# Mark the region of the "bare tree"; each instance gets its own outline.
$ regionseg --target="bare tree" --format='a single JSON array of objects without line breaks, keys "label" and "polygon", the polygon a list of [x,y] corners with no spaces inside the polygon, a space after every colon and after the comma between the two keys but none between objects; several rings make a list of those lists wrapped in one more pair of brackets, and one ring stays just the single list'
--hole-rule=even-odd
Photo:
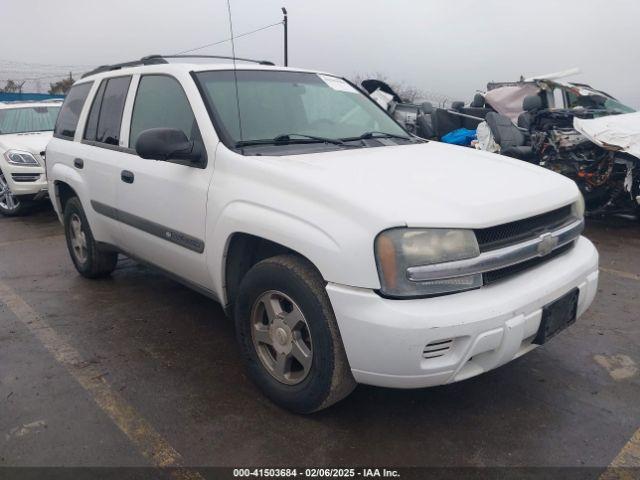
[{"label": "bare tree", "polygon": [[20,83],[16,81],[10,79],[8,80],[7,80],[4,88],[0,89],[0,92],[7,93],[21,93],[25,80]]},{"label": "bare tree", "polygon": [[71,87],[75,81],[70,73],[69,76],[59,81],[54,83],[50,83],[50,88],[48,92],[50,95],[61,94],[66,94]]}]

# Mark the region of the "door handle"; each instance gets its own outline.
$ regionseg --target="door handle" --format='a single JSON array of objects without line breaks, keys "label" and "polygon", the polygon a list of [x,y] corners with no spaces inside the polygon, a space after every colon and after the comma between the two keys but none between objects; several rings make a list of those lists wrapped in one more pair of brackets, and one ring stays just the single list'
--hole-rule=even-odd
[{"label": "door handle", "polygon": [[123,170],[121,173],[121,180],[126,183],[131,184],[134,182],[135,177],[133,172],[127,170]]},{"label": "door handle", "polygon": [[78,169],[83,169],[84,165],[84,163],[83,159],[79,158],[75,158],[74,161],[74,166]]}]

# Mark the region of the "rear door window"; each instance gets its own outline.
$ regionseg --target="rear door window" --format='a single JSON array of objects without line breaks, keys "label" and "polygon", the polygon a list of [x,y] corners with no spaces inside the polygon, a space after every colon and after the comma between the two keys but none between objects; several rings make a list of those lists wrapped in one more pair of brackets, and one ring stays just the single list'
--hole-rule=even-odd
[{"label": "rear door window", "polygon": [[84,138],[89,141],[115,146],[119,145],[121,124],[125,102],[131,79],[131,76],[125,77],[117,77],[104,80],[97,93],[90,111]]},{"label": "rear door window", "polygon": [[70,90],[62,106],[56,122],[54,133],[56,137],[72,140],[75,135],[80,114],[93,83],[89,82],[73,86]]},{"label": "rear door window", "polygon": [[133,149],[139,136],[144,130],[155,128],[174,128],[183,131],[189,140],[196,140],[200,138],[194,114],[184,91],[179,83],[175,78],[164,75],[146,75],[141,78],[136,95],[131,122],[129,145]]}]

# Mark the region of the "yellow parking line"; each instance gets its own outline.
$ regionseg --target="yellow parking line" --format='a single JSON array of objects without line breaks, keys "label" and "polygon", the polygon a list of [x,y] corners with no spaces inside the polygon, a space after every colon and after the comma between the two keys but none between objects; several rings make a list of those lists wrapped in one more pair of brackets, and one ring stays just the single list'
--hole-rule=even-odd
[{"label": "yellow parking line", "polygon": [[604,267],[600,267],[600,270],[606,273],[616,276],[628,279],[640,281],[640,274],[637,274]]},{"label": "yellow parking line", "polygon": [[638,469],[640,466],[640,429],[638,429],[633,436],[612,462],[604,473],[600,476],[600,480],[637,480],[638,476]]},{"label": "yellow parking line", "polygon": [[6,284],[0,280],[0,302],[5,303],[13,313],[34,335],[41,343],[92,398],[99,407],[104,411],[135,446],[139,452],[156,467],[180,467],[171,470],[171,474],[178,479],[202,479],[203,477],[197,472],[181,468],[182,458],[179,452],[174,449],[120,394],[113,390],[98,367],[82,359],[79,353],[56,333],[39,314]]}]

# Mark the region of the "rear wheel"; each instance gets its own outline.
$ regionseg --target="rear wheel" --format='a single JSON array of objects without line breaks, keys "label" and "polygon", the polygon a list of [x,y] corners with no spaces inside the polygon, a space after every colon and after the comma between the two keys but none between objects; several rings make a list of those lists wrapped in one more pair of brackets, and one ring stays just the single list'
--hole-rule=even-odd
[{"label": "rear wheel", "polygon": [[0,213],[6,216],[17,216],[23,213],[25,208],[25,203],[12,193],[10,189],[7,181],[3,172],[0,170]]},{"label": "rear wheel", "polygon": [[325,288],[325,284],[317,270],[306,259],[293,255],[281,255],[258,262],[246,275],[241,282],[235,308],[235,320],[238,339],[250,376],[269,398],[282,407],[300,413],[310,413],[327,407],[347,396],[355,387],[335,318]]},{"label": "rear wheel", "polygon": [[68,248],[70,255],[75,267],[80,274],[87,278],[100,278],[110,275],[116,267],[118,256],[116,252],[101,250],[94,238],[82,207],[81,203],[77,197],[73,197],[66,202],[64,213],[64,220],[65,234]]}]

